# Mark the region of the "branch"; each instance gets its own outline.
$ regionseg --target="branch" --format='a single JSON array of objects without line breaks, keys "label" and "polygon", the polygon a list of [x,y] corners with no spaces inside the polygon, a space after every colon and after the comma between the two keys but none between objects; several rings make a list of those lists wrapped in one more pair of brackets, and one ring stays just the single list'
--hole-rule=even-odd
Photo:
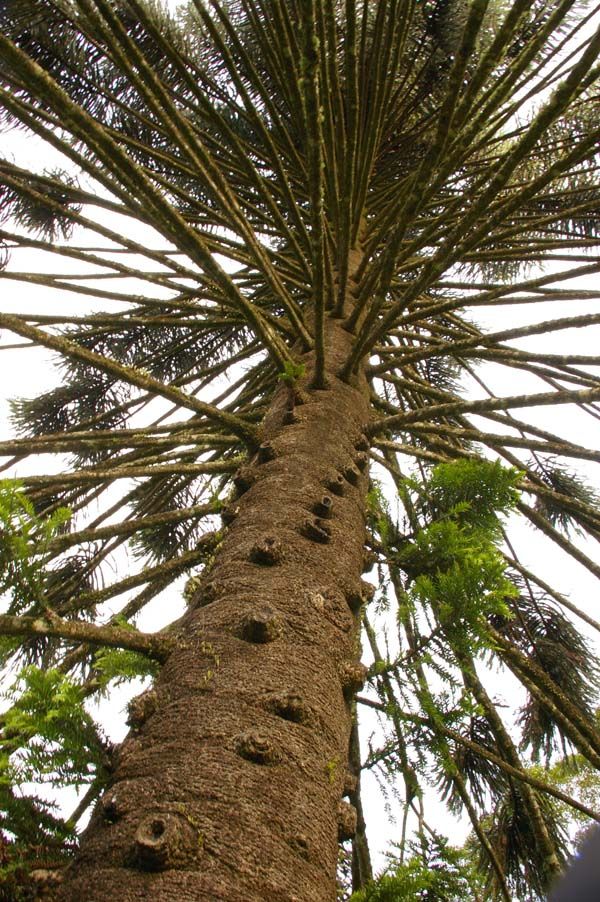
[{"label": "branch", "polygon": [[521,682],[551,711],[573,743],[581,748],[585,748],[585,755],[597,768],[600,763],[600,736],[584,711],[571,701],[545,670],[488,624],[488,630],[497,647],[496,652],[512,671],[516,673]]},{"label": "branch", "polygon": [[19,617],[6,614],[0,616],[0,635],[38,637],[57,637],[73,643],[80,643],[128,649],[163,663],[173,649],[174,640],[164,635],[142,633],[137,630],[111,626],[99,626],[84,622],[65,620],[50,612],[42,616],[36,617]]},{"label": "branch", "polygon": [[0,327],[4,327],[43,346],[59,352],[65,356],[81,361],[117,377],[143,390],[168,399],[185,408],[191,409],[228,429],[252,446],[257,444],[255,429],[239,418],[197,399],[170,385],[166,385],[139,369],[110,360],[104,356],[90,351],[71,340],[50,334],[42,330],[26,324],[13,315],[0,313]]},{"label": "branch", "polygon": [[145,477],[157,477],[171,475],[203,475],[232,473],[239,468],[241,458],[234,458],[230,460],[207,461],[197,464],[189,464],[176,461],[170,464],[157,464],[149,466],[138,465],[120,466],[114,466],[110,469],[86,469],[49,476],[37,475],[27,476],[22,479],[23,484],[31,487],[60,485],[61,487],[72,484],[79,485],[90,483]]},{"label": "branch", "polygon": [[372,436],[387,430],[402,428],[404,424],[423,421],[429,421],[434,417],[470,413],[477,413],[507,409],[571,403],[580,404],[600,400],[600,388],[580,390],[560,390],[553,392],[540,393],[470,401],[464,400],[428,406],[418,410],[411,411],[382,419],[370,425],[367,431]]},{"label": "branch", "polygon": [[[593,819],[600,822],[600,813],[592,809],[553,786],[532,776],[526,771],[515,768],[503,759],[479,744],[468,739],[458,732],[437,722],[433,723],[430,718],[425,717],[399,710],[398,714],[403,718],[441,731],[449,738],[474,752],[481,757],[485,758],[496,765],[511,777],[527,783],[536,789],[555,797],[564,803]],[[387,706],[381,703],[361,696],[356,696],[357,702],[385,713]]]}]

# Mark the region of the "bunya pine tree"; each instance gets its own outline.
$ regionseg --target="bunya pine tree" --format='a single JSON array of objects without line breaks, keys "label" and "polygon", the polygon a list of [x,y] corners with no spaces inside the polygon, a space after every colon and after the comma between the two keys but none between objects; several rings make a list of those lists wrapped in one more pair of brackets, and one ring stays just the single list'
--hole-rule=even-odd
[{"label": "bunya pine tree", "polygon": [[[599,820],[590,802],[554,778],[565,754],[586,773],[600,766],[600,737],[595,716],[598,671],[588,638],[600,623],[547,574],[548,560],[571,561],[589,579],[600,577],[589,543],[600,536],[600,514],[586,475],[600,456],[580,435],[599,418],[600,358],[578,342],[596,323],[600,197],[598,182],[600,40],[594,6],[578,0],[140,0],[3,0],[0,11],[0,101],[4,125],[40,151],[33,166],[19,150],[0,159],[3,360],[16,353],[23,368],[49,354],[57,368],[38,397],[23,397],[10,372],[13,432],[0,440],[7,478],[0,491],[1,653],[10,683],[1,720],[1,854],[4,899],[327,902],[354,890],[357,899],[542,899],[569,857],[564,811]],[[394,872],[373,884],[360,785],[365,769],[389,781],[399,811],[392,834],[398,857]],[[141,676],[146,688],[129,702],[125,741],[111,744],[94,715],[94,700]],[[427,808],[434,793],[471,826],[463,851],[451,848]],[[78,808],[62,817],[49,800],[48,787],[80,787]],[[548,542],[540,565],[531,562],[527,536]],[[341,841],[347,888],[335,888]],[[370,717],[381,721],[367,742],[358,735]],[[564,410],[583,427],[561,426]]]}]

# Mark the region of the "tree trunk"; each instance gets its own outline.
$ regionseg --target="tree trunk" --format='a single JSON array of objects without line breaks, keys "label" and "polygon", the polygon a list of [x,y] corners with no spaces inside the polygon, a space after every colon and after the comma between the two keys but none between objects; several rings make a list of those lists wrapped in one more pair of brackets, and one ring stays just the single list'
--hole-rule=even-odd
[{"label": "tree trunk", "polygon": [[368,421],[368,391],[364,378],[351,387],[334,376],[349,350],[351,338],[336,321],[328,323],[328,390],[312,391],[282,383],[264,421],[261,448],[239,475],[240,496],[229,507],[229,524],[214,560],[177,629],[180,639],[153,688],[131,705],[132,730],[117,753],[113,782],[95,809],[77,860],[66,873],[59,898],[73,902],[153,900],[157,902],[324,902],[334,900],[338,839],[352,834],[355,811],[342,797],[353,785],[347,778],[352,695],[362,682],[357,613],[362,596],[367,473],[363,431]]}]

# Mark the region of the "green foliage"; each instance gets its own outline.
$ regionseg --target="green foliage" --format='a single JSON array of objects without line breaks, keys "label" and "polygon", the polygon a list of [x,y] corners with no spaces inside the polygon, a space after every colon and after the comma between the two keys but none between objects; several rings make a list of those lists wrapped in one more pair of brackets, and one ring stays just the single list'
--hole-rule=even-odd
[{"label": "green foliage", "polygon": [[[581,754],[565,755],[555,761],[549,768],[543,768],[537,764],[532,765],[527,771],[535,777],[560,788],[569,795],[576,798],[594,811],[600,810],[600,775],[597,769],[586,760]],[[574,840],[575,847],[585,839],[588,829],[596,823],[585,814],[555,799],[554,805],[562,821],[577,827]]]},{"label": "green foliage", "polygon": [[472,532],[451,521],[443,521],[432,525],[418,534],[406,560],[407,566],[411,568],[419,563],[421,572],[414,576],[409,593],[413,601],[427,606],[435,612],[442,626],[448,629],[467,627],[474,629],[479,619],[496,613],[509,618],[512,614],[506,600],[517,595],[517,590],[505,575],[505,563],[498,550],[489,539],[478,531]]},{"label": "green foliage", "polygon": [[124,649],[118,649],[106,648],[96,653],[94,660],[94,667],[97,673],[97,678],[102,691],[106,691],[112,680],[117,686],[137,678],[152,677],[156,676],[160,668],[157,662],[142,654]]},{"label": "green foliage", "polygon": [[45,591],[48,574],[43,565],[50,541],[65,528],[71,517],[70,511],[63,506],[46,517],[40,517],[36,514],[34,506],[23,490],[21,484],[14,480],[1,480],[0,485],[0,594],[8,593],[10,599],[9,612],[15,614],[38,609],[46,604]]},{"label": "green foliage", "polygon": [[31,666],[23,669],[14,685],[3,695],[11,704],[3,717],[3,731],[0,743],[0,841],[4,842],[5,864],[0,869],[0,885],[10,886],[15,873],[23,875],[35,861],[59,858],[67,852],[75,839],[72,828],[53,813],[54,806],[35,794],[21,788],[28,784],[48,785],[54,788],[101,783],[105,780],[108,750],[84,706],[85,694],[80,686],[56,669],[46,670]]},{"label": "green foliage", "polygon": [[412,855],[405,864],[399,864],[381,875],[361,890],[352,895],[350,902],[412,902],[412,900],[426,900],[426,902],[460,902],[474,897],[477,879],[472,867],[462,850],[451,847],[441,836],[429,838],[422,837],[420,842],[411,843]]},{"label": "green foliage", "polygon": [[286,361],[284,365],[284,370],[277,375],[279,379],[289,385],[295,385],[299,379],[300,379],[306,374],[306,366],[302,363],[296,363],[292,361]]},{"label": "green foliage", "polygon": [[[536,828],[532,821],[523,798],[523,789],[517,784],[513,784],[496,804],[490,816],[484,819],[484,828],[501,864],[515,899],[531,902],[546,899],[548,889],[554,876],[547,860],[540,855]],[[566,822],[554,800],[541,794],[535,794],[541,820],[562,868],[568,860],[568,839],[566,831]],[[488,887],[496,886],[496,878],[488,858],[480,848],[480,868],[488,875]]]},{"label": "green foliage", "polygon": [[391,523],[389,505],[384,493],[381,483],[371,478],[366,500],[366,505],[368,521],[371,529],[380,536],[382,542],[385,546],[392,538],[391,531]]},{"label": "green foliage", "polygon": [[421,514],[431,521],[415,533],[413,540],[402,545],[397,556],[398,562],[409,578],[408,600],[432,611],[443,628],[464,640],[469,636],[485,643],[485,636],[479,626],[489,615],[512,616],[509,602],[519,594],[517,588],[505,575],[506,565],[497,545],[501,531],[500,515],[509,511],[518,498],[516,484],[519,474],[517,470],[504,468],[498,463],[468,459],[436,466],[427,482],[422,486],[412,482],[420,497]]},{"label": "green foliage", "polygon": [[[10,887],[11,898],[18,898],[15,887],[24,882],[27,870],[36,860],[60,857],[74,842],[73,830],[54,812],[54,806],[33,792],[21,790],[25,785],[59,787],[102,784],[106,775],[108,748],[84,705],[89,689],[58,669],[48,669],[30,665],[22,668],[14,683],[2,696],[9,706],[3,716],[0,744],[0,837],[3,843],[4,864],[0,863],[0,893]],[[9,596],[9,611],[16,614],[45,610],[57,571],[48,571],[44,565],[50,543],[70,519],[70,512],[63,507],[44,517],[36,515],[33,503],[17,482],[5,481],[0,484],[0,588]],[[94,676],[97,687],[104,692],[112,680],[118,684],[139,677],[156,675],[157,663],[140,654],[121,649],[100,649],[94,657]],[[20,639],[3,637],[2,649],[5,659],[20,647]],[[128,622],[117,617],[114,623],[122,628],[133,628]]]},{"label": "green foliage", "polygon": [[[597,696],[597,667],[594,655],[579,632],[556,605],[515,574],[507,575],[505,562],[498,546],[502,538],[502,516],[510,512],[518,496],[519,471],[486,461],[469,460],[436,466],[424,482],[406,481],[415,502],[414,533],[387,550],[390,557],[406,575],[405,583],[398,582],[402,623],[426,623],[430,631],[417,656],[406,654],[402,680],[409,679],[414,660],[415,692],[421,711],[431,724],[415,732],[405,725],[398,739],[417,756],[420,776],[427,771],[423,747],[430,757],[429,774],[435,777],[438,793],[457,815],[465,810],[464,794],[454,779],[459,773],[496,855],[510,889],[518,899],[541,900],[554,878],[537,825],[543,822],[543,830],[560,863],[567,859],[567,806],[535,793],[536,817],[531,813],[531,796],[468,743],[474,743],[495,757],[504,757],[497,728],[468,680],[478,680],[474,659],[492,659],[494,648],[487,629],[490,623],[537,664],[579,710],[593,719],[594,700]],[[544,701],[531,692],[520,714],[521,748],[530,747],[536,760],[543,750],[548,760],[557,750],[563,752],[569,739]],[[409,873],[391,874],[373,890],[375,900],[426,898],[428,874],[419,872],[418,863],[411,859]],[[488,855],[475,837],[465,852],[480,885],[481,898],[501,898],[501,891]],[[590,807],[596,807],[594,779],[580,771],[585,789],[569,782],[568,793],[582,797],[587,793]],[[432,672],[441,683],[422,690],[425,672]],[[552,772],[538,767],[532,771],[539,779],[555,782]],[[448,726],[466,739],[447,741],[442,732]],[[386,763],[394,769],[394,751],[384,752]],[[406,769],[399,760],[395,768],[403,773]],[[380,696],[393,712],[385,693]],[[399,684],[402,699],[405,687]]]},{"label": "green foliage", "polygon": [[[592,515],[597,511],[600,499],[597,493],[583,477],[570,469],[553,462],[538,468],[538,475],[546,487],[552,490],[552,494],[538,495],[535,507],[553,526],[567,534],[572,530],[580,535],[584,535],[583,527],[597,528]],[[570,499],[590,508],[592,516],[586,516],[585,511],[577,511],[569,507]]]},{"label": "green foliage", "polygon": [[429,519],[449,517],[461,525],[465,523],[469,529],[484,529],[496,537],[500,527],[499,515],[507,513],[513,508],[519,497],[516,485],[521,474],[517,469],[503,467],[500,462],[481,459],[466,458],[448,463],[439,464],[433,468],[430,477],[423,487],[418,487],[423,512]]},{"label": "green foliage", "polygon": [[94,780],[104,765],[106,750],[93,721],[84,706],[85,693],[80,685],[56,669],[45,670],[29,665],[22,670],[16,682],[3,696],[12,704],[4,715],[3,737],[0,742],[2,777],[3,783],[49,783],[54,787],[85,784]]}]

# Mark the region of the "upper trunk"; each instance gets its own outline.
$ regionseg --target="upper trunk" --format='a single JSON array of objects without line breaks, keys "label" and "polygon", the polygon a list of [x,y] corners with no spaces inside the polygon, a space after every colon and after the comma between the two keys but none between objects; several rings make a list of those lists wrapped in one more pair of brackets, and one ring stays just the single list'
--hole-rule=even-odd
[{"label": "upper trunk", "polygon": [[264,421],[263,446],[239,475],[240,496],[229,507],[230,522],[214,560],[195,595],[189,612],[178,625],[179,641],[152,691],[137,699],[132,711],[133,729],[118,751],[113,782],[97,807],[83,840],[80,856],[65,876],[61,898],[70,902],[113,900],[230,900],[234,902],[323,902],[334,899],[338,836],[351,834],[353,809],[341,799],[353,787],[347,773],[352,694],[361,682],[357,612],[361,597],[365,529],[366,461],[360,439],[369,417],[366,382],[351,386],[334,377],[352,339],[337,323],[329,323],[328,390],[311,392],[282,384]]}]

